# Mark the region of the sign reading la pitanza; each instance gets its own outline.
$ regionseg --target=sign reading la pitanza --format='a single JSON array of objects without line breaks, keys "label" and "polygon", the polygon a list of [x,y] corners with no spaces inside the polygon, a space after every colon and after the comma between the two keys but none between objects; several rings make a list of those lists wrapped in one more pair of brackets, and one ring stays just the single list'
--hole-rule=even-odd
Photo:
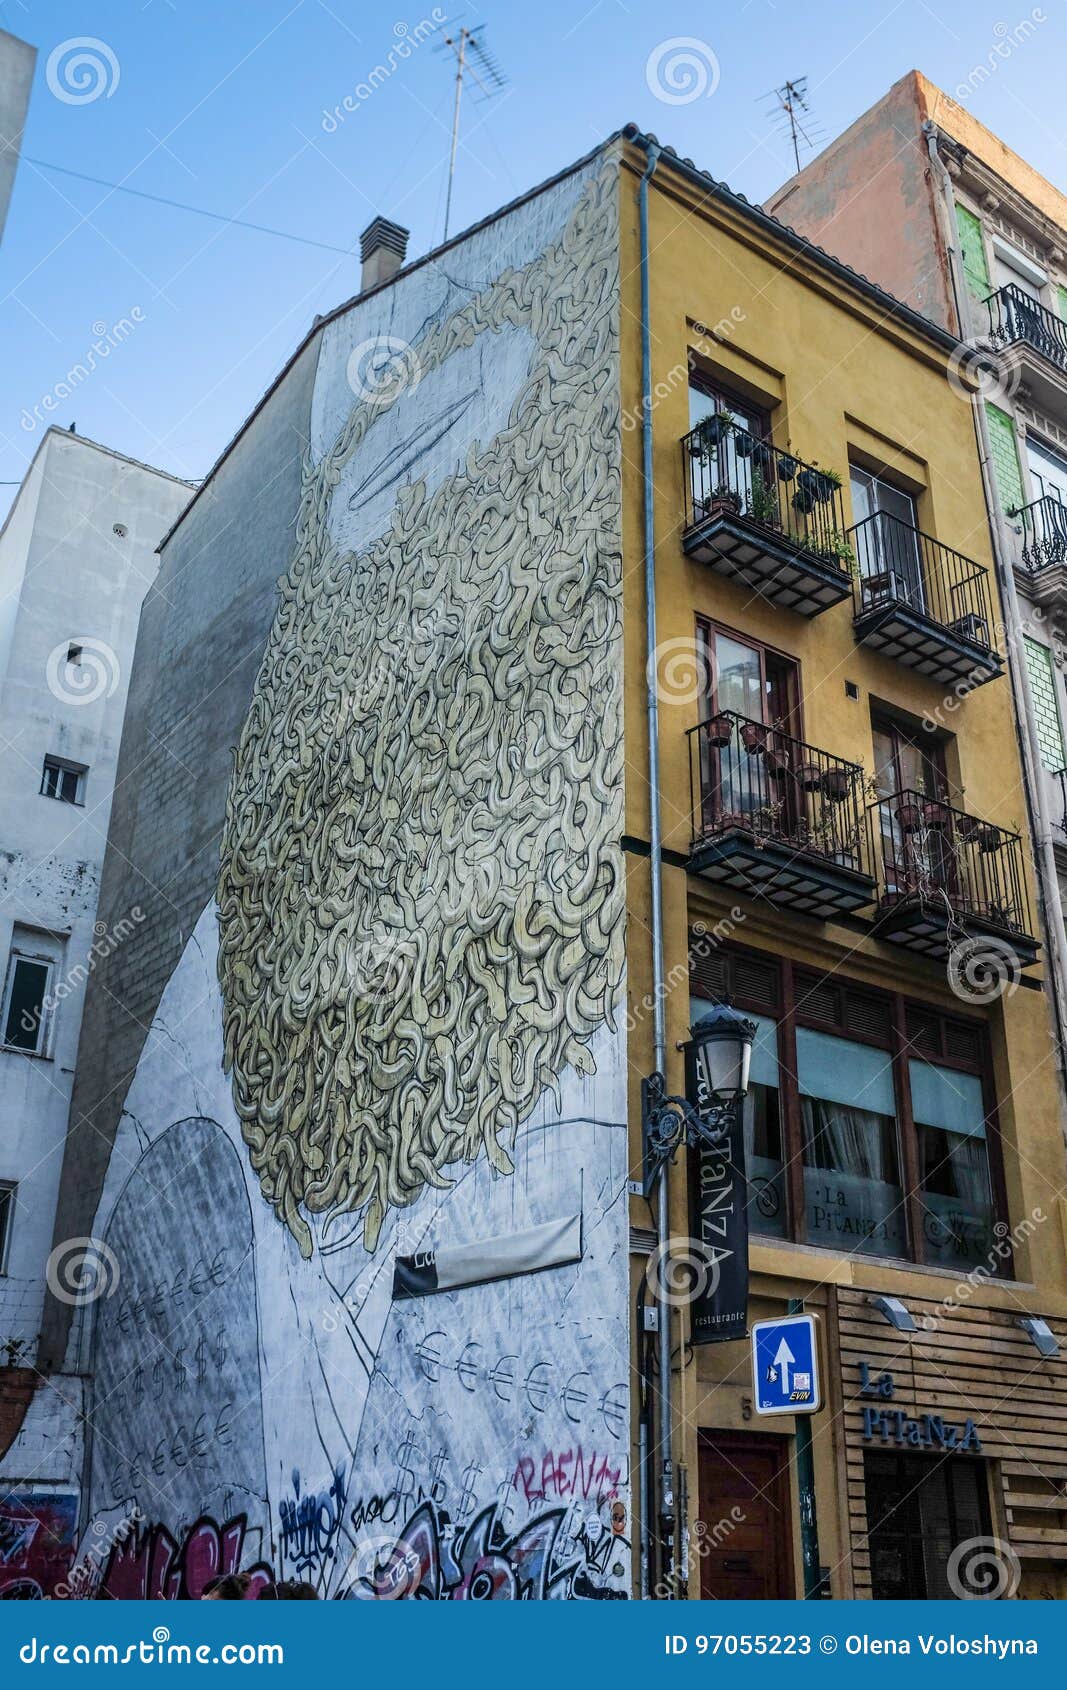
[{"label": "sign reading la pitanza", "polygon": [[[741,1109],[734,1110],[729,1133],[723,1146],[690,1154],[690,1220],[692,1235],[699,1242],[702,1265],[691,1309],[691,1342],[701,1344],[734,1340],[747,1335],[748,1262],[747,1185],[745,1167]],[[709,1110],[711,1095],[703,1065],[694,1046],[686,1048],[686,1098],[703,1113]]]}]

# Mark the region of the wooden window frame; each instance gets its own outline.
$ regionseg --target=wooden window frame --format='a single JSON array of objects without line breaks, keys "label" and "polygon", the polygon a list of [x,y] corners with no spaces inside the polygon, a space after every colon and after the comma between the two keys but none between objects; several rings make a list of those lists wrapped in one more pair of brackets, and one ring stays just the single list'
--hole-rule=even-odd
[{"label": "wooden window frame", "polygon": [[[883,1258],[942,1272],[923,1260],[921,1190],[918,1140],[913,1117],[908,1062],[912,1057],[977,1077],[981,1084],[994,1228],[1010,1225],[1004,1163],[1004,1146],[999,1122],[989,1026],[980,1019],[944,1010],[910,994],[889,992],[845,976],[826,977],[836,992],[853,992],[885,1003],[886,1037],[841,1024],[830,1026],[825,1019],[804,1011],[803,999],[798,1003],[797,974],[802,978],[813,971],[755,949],[730,943],[715,946],[725,968],[725,992],[705,980],[702,987],[699,961],[691,966],[690,988],[694,995],[714,999],[719,996],[739,1009],[776,1020],[779,1076],[779,1109],[787,1200],[786,1243],[807,1244],[800,1092],[797,1080],[796,1031],[804,1026],[886,1051],[892,1063],[896,1113],[898,1157],[904,1191],[907,1255]],[[736,986],[733,961],[746,958],[777,976],[773,1007]],[[941,1046],[936,1056],[919,1051],[905,1026],[909,1010],[919,1011],[936,1020]],[[978,1055],[973,1062],[946,1050],[945,1032],[953,1024],[975,1035]],[[1009,1229],[997,1242],[1004,1251],[992,1264],[991,1278],[1012,1279],[1015,1269]],[[690,954],[699,956],[700,936],[690,935]],[[974,1270],[960,1266],[961,1275]]]}]

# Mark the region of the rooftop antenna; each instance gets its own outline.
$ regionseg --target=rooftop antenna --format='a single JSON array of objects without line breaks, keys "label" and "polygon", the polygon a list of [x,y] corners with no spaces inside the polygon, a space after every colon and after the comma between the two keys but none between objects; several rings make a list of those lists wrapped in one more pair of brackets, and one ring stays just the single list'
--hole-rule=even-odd
[{"label": "rooftop antenna", "polygon": [[490,98],[504,87],[506,79],[483,39],[485,25],[479,25],[472,29],[462,26],[456,31],[443,37],[443,45],[454,54],[456,60],[455,91],[443,238],[447,242],[460,122],[461,100],[466,77],[483,98]]},{"label": "rooftop antenna", "polygon": [[796,172],[800,173],[799,144],[801,139],[809,149],[815,145],[814,139],[806,130],[800,114],[808,114],[810,110],[807,93],[808,76],[789,80],[763,97],[774,99],[787,120],[789,135],[794,154]]}]

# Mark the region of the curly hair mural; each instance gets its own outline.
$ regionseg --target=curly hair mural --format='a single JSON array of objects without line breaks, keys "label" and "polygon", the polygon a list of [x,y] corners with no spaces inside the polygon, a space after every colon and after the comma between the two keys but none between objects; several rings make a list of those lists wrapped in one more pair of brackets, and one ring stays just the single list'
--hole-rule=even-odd
[{"label": "curly hair mural", "polygon": [[433,489],[420,480],[399,490],[389,529],[361,552],[343,551],[330,534],[331,497],[368,431],[387,411],[380,398],[356,405],[322,461],[305,465],[297,542],[235,760],[227,806],[218,888],[225,1059],[244,1138],[264,1196],[310,1256],[309,1215],[359,1213],[367,1249],[374,1250],[386,1213],[412,1203],[427,1186],[447,1187],[449,1165],[484,1158],[507,1174],[514,1132],[568,1067],[589,1070],[588,1042],[612,1018],[623,975],[621,572],[617,286],[617,179],[612,171],[589,183],[560,239],[524,268],[507,271],[413,349],[422,378],[485,333],[523,327],[535,346],[506,427]]}]

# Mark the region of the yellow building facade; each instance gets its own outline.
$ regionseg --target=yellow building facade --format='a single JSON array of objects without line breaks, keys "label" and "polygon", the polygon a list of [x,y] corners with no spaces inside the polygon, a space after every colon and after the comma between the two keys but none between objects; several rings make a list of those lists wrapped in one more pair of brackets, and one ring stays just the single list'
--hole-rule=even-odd
[{"label": "yellow building facade", "polygon": [[[1004,631],[966,381],[953,373],[952,341],[670,154],[629,133],[621,173],[630,1109],[633,1164],[641,1163],[641,1078],[655,1069],[654,1001],[664,1002],[668,1091],[685,1090],[682,1046],[703,1006],[726,1001],[758,1025],[744,1125],[750,1270],[748,1321],[801,1309],[816,1314],[824,1405],[809,1419],[813,1494],[808,1494],[802,1417],[756,1414],[748,1341],[695,1342],[693,1296],[662,1285],[693,1250],[692,1151],[680,1152],[670,1172],[671,1264],[657,1239],[654,1198],[630,1194],[635,1295],[654,1272],[670,1319],[673,1470],[662,1480],[654,1313],[636,1320],[634,1470],[657,1550],[644,1570],[645,1584],[695,1596],[952,1596],[987,1578],[986,1594],[1059,1595],[1067,1544],[1065,1151],[1016,727],[1003,660]],[[652,884],[656,867],[645,676],[654,676],[660,768],[663,977],[655,975]],[[643,557],[654,534],[656,649],[647,651]],[[642,413],[642,256],[651,383]],[[676,1507],[673,1534],[660,1523],[665,1485]],[[651,488],[642,455],[651,425]]]}]

